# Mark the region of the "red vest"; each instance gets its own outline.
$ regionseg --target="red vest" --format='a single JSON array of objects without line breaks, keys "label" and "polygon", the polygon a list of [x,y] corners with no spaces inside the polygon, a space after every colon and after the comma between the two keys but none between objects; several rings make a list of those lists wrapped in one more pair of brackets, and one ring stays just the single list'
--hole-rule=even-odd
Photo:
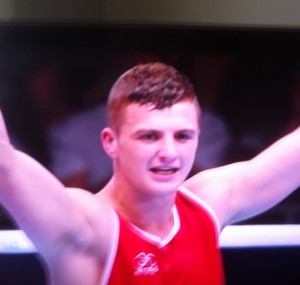
[{"label": "red vest", "polygon": [[215,221],[210,213],[207,209],[194,199],[179,191],[176,198],[176,207],[174,211],[175,227],[173,232],[169,238],[161,243],[157,242],[146,234],[144,234],[119,215],[120,230],[118,247],[108,283],[110,285],[201,285],[220,285],[224,284],[224,277],[220,251],[218,247],[218,234]]}]

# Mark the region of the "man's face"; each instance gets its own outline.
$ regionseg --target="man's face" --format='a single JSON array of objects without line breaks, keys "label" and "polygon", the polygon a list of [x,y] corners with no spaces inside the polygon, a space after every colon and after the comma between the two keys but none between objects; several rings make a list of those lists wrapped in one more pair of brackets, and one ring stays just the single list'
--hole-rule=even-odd
[{"label": "man's face", "polygon": [[192,166],[198,142],[199,130],[198,113],[195,104],[191,102],[180,102],[168,108],[160,110],[156,109],[152,109],[152,106],[133,104],[129,105],[125,110],[122,124],[116,138],[115,174],[122,181],[122,185],[137,189],[137,191],[164,192],[177,190],[178,186],[184,181]]}]

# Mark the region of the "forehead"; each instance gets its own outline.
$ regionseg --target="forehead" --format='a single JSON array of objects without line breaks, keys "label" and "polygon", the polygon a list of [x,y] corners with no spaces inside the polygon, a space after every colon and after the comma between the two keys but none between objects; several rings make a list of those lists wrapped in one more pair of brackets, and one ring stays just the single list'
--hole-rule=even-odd
[{"label": "forehead", "polygon": [[149,105],[145,105],[131,104],[126,107],[123,118],[123,127],[128,127],[140,129],[152,129],[171,128],[180,129],[184,128],[189,129],[199,129],[199,113],[195,103],[188,101],[184,101],[162,109],[153,109],[153,106]]}]

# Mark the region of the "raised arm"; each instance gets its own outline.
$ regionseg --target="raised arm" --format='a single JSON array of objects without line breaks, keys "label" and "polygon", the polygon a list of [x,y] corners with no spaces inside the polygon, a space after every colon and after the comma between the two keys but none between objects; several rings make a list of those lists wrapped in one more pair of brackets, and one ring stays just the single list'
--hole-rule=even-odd
[{"label": "raised arm", "polygon": [[220,220],[222,226],[248,218],[267,210],[281,201],[300,186],[300,127],[293,132],[279,140],[251,160],[237,163],[211,170],[205,171],[196,175],[186,182],[185,186],[207,201],[215,210]]},{"label": "raised arm", "polygon": [[3,119],[0,112],[0,201],[10,213],[20,227],[27,234],[43,257],[48,267],[52,284],[71,284],[75,285],[90,284],[97,284],[113,239],[115,215],[111,208],[97,196],[81,189],[66,189],[55,177],[36,161],[27,155],[14,149],[9,140]]},{"label": "raised arm", "polygon": [[[50,250],[53,252],[56,247],[59,251],[59,244],[67,235],[71,243],[83,226],[88,234],[86,217],[78,208],[75,202],[70,197],[62,184],[49,172],[36,161],[27,155],[15,149],[10,143],[3,118],[0,112],[0,201],[9,212],[17,223],[28,235],[43,254],[47,255]],[[82,232],[81,237],[85,234]]]}]

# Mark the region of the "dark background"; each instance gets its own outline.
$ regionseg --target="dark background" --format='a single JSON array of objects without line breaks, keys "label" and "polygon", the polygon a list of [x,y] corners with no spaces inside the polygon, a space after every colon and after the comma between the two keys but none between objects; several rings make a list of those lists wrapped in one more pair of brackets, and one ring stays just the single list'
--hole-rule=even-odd
[{"label": "dark background", "polygon": [[[49,159],[42,132],[36,124],[40,117],[33,112],[27,97],[26,82],[34,71],[49,64],[61,67],[72,83],[70,95],[65,97],[66,101],[71,111],[76,112],[105,101],[112,83],[124,71],[139,62],[154,58],[172,64],[191,78],[199,95],[200,101],[206,104],[226,122],[232,139],[232,144],[226,159],[228,163],[252,157],[290,129],[290,122],[299,122],[299,109],[295,111],[292,99],[297,85],[300,66],[300,30],[256,28],[193,27],[126,25],[78,25],[26,23],[1,23],[0,29],[0,103],[10,131],[23,142],[26,150],[47,167]],[[299,284],[299,248],[280,248],[226,249],[222,251],[224,259],[226,277],[229,285],[244,284]],[[22,284],[41,285],[45,284],[44,272],[40,262],[35,255],[0,255],[0,285]],[[273,223],[277,224],[292,223],[300,223],[300,195],[296,192],[272,210],[244,223]],[[221,87],[217,91],[212,104],[205,86],[199,84],[195,62],[203,63],[204,68],[211,67],[210,63],[216,60],[226,65]],[[2,213],[1,228],[16,228],[6,213]],[[248,146],[240,142],[249,135],[260,140],[260,144]],[[92,86],[99,82],[97,91],[91,92]]]},{"label": "dark background", "polygon": [[[36,70],[48,65],[59,66],[71,84],[63,99],[71,112],[76,112],[105,101],[112,84],[120,74],[137,63],[154,59],[173,65],[188,76],[194,85],[202,105],[206,106],[221,117],[227,125],[231,140],[231,146],[228,150],[225,162],[229,163],[250,158],[262,150],[291,129],[291,123],[299,125],[300,109],[295,110],[293,100],[300,77],[300,30],[295,29],[208,27],[153,25],[134,25],[58,24],[21,23],[1,23],[0,28],[0,103],[9,129],[23,144],[24,150],[37,159],[47,167],[50,159],[41,129],[37,122],[42,120],[40,116],[31,106],[27,96],[27,84],[30,77]],[[268,212],[244,223],[300,223],[299,205],[300,195],[296,192],[279,205]],[[218,88],[207,90],[206,83],[212,78],[218,83]],[[2,222],[2,228],[13,228],[11,221],[4,218]],[[250,136],[254,141],[258,140],[259,144],[243,144],[244,139]],[[222,68],[222,78],[214,78],[214,72],[219,72]],[[206,68],[212,75],[206,81]]]},{"label": "dark background", "polygon": [[[300,253],[300,247],[259,247],[257,248],[227,248],[222,250],[226,282],[227,285],[279,285],[283,284],[288,285],[298,285],[300,281],[299,271],[300,267],[298,262]],[[46,276],[43,264],[38,257],[32,254],[0,254],[0,279],[1,285],[16,285],[20,284],[41,285],[46,285]]]}]

